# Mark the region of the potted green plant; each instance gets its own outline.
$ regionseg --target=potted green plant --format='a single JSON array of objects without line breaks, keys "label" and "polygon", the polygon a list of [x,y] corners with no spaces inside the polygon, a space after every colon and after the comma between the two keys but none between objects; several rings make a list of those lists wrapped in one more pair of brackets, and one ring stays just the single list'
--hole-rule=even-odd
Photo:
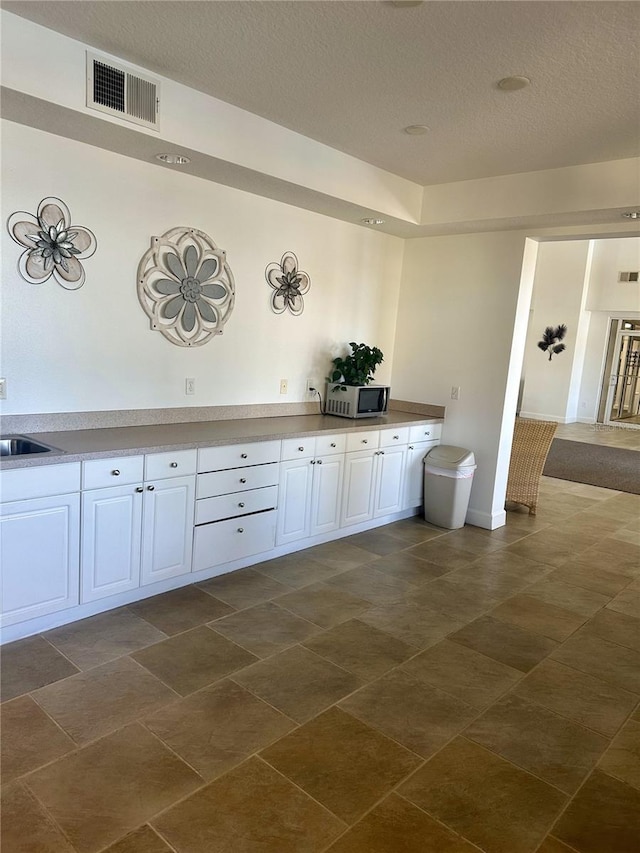
[{"label": "potted green plant", "polygon": [[331,391],[346,390],[346,386],[365,386],[371,382],[377,366],[383,362],[383,354],[378,347],[370,347],[363,343],[349,342],[352,352],[344,358],[338,357],[333,359],[333,369],[327,379]]}]

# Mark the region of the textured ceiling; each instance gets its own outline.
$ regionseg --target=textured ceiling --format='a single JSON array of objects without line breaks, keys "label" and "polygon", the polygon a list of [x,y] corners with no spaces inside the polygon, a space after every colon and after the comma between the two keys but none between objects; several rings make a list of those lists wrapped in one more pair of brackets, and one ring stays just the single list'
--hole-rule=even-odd
[{"label": "textured ceiling", "polygon": [[[640,154],[640,2],[541,1],[529,2],[429,2],[409,9],[378,1],[260,0],[105,2],[55,0],[5,1],[3,8],[240,107],[394,173],[425,185],[624,158]],[[519,74],[531,77],[532,86],[517,92],[502,92],[494,86],[499,78]],[[425,136],[408,136],[401,129],[409,124],[427,124],[431,130]]]}]

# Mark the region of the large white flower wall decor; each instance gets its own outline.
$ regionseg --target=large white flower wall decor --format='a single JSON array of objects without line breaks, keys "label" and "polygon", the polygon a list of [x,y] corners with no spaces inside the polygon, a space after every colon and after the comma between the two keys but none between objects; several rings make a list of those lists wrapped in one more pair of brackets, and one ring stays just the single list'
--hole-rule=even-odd
[{"label": "large white flower wall decor", "polygon": [[151,240],[151,247],[143,256],[138,267],[137,290],[140,303],[150,320],[151,328],[158,331],[175,345],[190,347],[203,345],[216,335],[221,334],[234,306],[235,288],[233,276],[226,259],[225,251],[217,248],[210,236],[194,228],[176,227]]},{"label": "large white flower wall decor", "polygon": [[299,270],[297,256],[292,252],[285,252],[279,263],[275,262],[268,265],[265,271],[266,280],[273,290],[271,297],[271,306],[274,313],[281,314],[287,309],[294,315],[299,316],[304,310],[303,295],[307,293],[311,285],[310,277],[306,272]]},{"label": "large white flower wall decor", "polygon": [[86,226],[72,225],[69,208],[59,198],[47,197],[40,202],[36,215],[20,210],[10,216],[7,223],[9,233],[13,240],[25,249],[18,261],[19,274],[29,283],[42,285],[52,277],[59,285],[70,290],[80,289],[85,281],[85,272],[81,261],[93,255],[97,247],[95,235]]}]

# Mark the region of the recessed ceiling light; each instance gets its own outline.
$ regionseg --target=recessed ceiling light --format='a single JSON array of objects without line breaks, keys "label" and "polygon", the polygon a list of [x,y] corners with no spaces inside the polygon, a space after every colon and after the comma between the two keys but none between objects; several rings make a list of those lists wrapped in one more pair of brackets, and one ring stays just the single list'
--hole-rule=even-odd
[{"label": "recessed ceiling light", "polygon": [[511,77],[506,77],[498,81],[497,86],[500,89],[504,91],[515,91],[529,86],[531,82],[530,78],[523,76],[509,76]]},{"label": "recessed ceiling light", "polygon": [[623,211],[622,216],[626,218],[636,220],[636,219],[640,219],[640,211],[630,211],[628,212],[624,212]]},{"label": "recessed ceiling light", "polygon": [[417,125],[410,125],[404,128],[404,132],[409,135],[421,135],[425,134],[429,131],[429,127],[425,125]]},{"label": "recessed ceiling light", "polygon": [[371,225],[381,225],[385,223],[385,220],[374,218],[364,218],[361,220],[364,224]]},{"label": "recessed ceiling light", "polygon": [[190,158],[182,155],[171,153],[163,153],[156,155],[156,159],[167,164],[174,165],[184,165],[190,163]]}]

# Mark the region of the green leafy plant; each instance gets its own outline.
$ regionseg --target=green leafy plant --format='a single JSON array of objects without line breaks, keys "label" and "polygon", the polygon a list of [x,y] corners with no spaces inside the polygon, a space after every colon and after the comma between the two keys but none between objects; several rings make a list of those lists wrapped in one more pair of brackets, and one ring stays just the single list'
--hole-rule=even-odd
[{"label": "green leafy plant", "polygon": [[328,383],[340,383],[339,387],[333,390],[345,390],[346,386],[357,386],[369,384],[373,379],[373,375],[377,367],[383,360],[383,353],[376,347],[370,347],[363,343],[350,342],[349,345],[352,350],[351,354],[343,358],[337,357],[332,360],[333,369],[327,379]]}]

